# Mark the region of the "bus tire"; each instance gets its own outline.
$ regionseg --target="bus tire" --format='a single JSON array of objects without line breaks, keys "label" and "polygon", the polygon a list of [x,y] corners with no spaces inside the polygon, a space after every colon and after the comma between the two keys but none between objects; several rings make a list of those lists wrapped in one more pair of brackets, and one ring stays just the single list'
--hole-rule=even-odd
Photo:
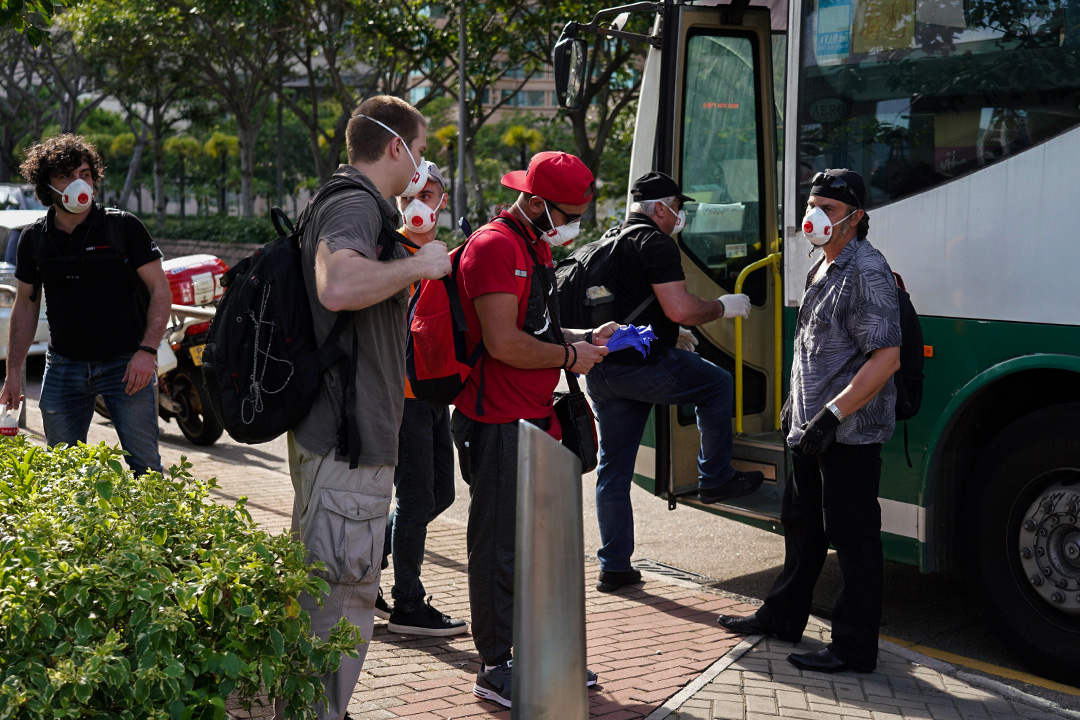
[{"label": "bus tire", "polygon": [[997,632],[1008,646],[1026,663],[1046,677],[1073,684],[1080,673],[1080,463],[1080,403],[1070,403],[1037,410],[1009,425],[987,446],[977,466],[973,487],[976,514],[973,535],[974,567]]}]

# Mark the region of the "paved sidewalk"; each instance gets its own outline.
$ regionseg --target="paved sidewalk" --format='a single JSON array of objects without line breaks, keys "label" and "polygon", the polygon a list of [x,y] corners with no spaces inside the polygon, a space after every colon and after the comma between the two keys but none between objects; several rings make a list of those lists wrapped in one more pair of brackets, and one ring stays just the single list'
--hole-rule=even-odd
[{"label": "paved sidewalk", "polygon": [[[745,614],[754,611],[754,602],[679,579],[646,571],[644,586],[606,595],[594,590],[600,566],[586,559],[587,666],[599,674],[599,684],[589,692],[590,717],[608,720],[677,720],[755,720],[778,717],[832,720],[999,720],[1080,717],[1037,698],[962,673],[953,667],[883,642],[876,673],[830,675],[800,671],[785,660],[788,653],[817,649],[828,637],[828,626],[814,619],[800,645],[767,639],[732,636],[716,624],[717,613]],[[436,720],[451,718],[510,718],[510,711],[472,696],[471,690],[479,662],[469,634],[450,638],[416,638],[388,632],[385,621],[377,621],[371,647],[349,711],[354,718]],[[243,495],[255,520],[272,533],[288,529],[293,492],[287,473],[269,466],[242,465],[221,460],[197,449],[162,446],[164,465],[176,464],[183,454],[194,464],[194,475],[218,478],[217,501],[231,503]],[[434,605],[449,615],[469,620],[464,525],[439,518],[430,526],[423,578]],[[116,442],[110,427],[96,423],[91,427],[90,441]],[[29,419],[31,432],[41,433],[36,404],[31,401]],[[392,575],[383,578],[384,593],[389,595]],[[250,718],[269,718],[264,710],[251,713]]]}]

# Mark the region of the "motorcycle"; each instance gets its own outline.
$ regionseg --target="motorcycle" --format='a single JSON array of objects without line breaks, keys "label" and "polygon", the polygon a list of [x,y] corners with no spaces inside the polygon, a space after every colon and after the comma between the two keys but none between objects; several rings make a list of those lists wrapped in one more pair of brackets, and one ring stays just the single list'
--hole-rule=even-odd
[{"label": "motorcycle", "polygon": [[[169,280],[173,300],[170,323],[160,344],[157,359],[157,403],[159,416],[170,423],[174,418],[184,436],[195,445],[206,446],[214,444],[223,434],[223,428],[212,411],[200,368],[208,330],[216,301],[224,294],[219,279],[229,269],[223,261],[211,255],[191,255],[164,261],[163,267]],[[94,409],[103,416],[110,418],[103,399],[99,395]]]}]

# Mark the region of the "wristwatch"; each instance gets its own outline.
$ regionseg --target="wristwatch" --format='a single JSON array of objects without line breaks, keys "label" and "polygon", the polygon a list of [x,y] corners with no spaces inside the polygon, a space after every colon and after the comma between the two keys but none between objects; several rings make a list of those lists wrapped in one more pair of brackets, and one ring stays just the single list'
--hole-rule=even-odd
[{"label": "wristwatch", "polygon": [[149,346],[144,345],[140,345],[138,349],[140,350],[156,356],[157,352],[157,348]]},{"label": "wristwatch", "polygon": [[584,334],[584,338],[585,342],[592,344],[593,338],[593,330],[589,328]]},{"label": "wristwatch", "polygon": [[826,404],[826,408],[835,416],[838,421],[842,423],[846,418],[833,401]]}]

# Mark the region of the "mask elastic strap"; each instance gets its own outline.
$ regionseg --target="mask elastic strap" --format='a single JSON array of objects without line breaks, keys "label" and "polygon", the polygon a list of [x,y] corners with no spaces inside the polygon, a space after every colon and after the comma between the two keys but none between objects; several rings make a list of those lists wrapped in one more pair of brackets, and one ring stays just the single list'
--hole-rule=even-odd
[{"label": "mask elastic strap", "polygon": [[403,146],[409,156],[411,161],[418,170],[419,166],[412,154],[407,144],[401,135],[380,121],[367,115],[358,113],[353,117],[361,117],[377,124],[382,127],[402,141]]}]

